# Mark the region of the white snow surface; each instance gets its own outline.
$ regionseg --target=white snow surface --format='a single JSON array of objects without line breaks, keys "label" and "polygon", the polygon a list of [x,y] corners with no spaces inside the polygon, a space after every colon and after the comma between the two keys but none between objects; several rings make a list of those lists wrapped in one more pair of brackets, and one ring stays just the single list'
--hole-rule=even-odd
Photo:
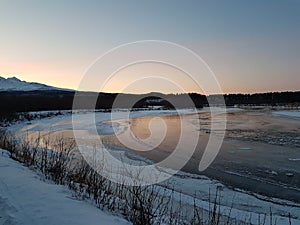
[{"label": "white snow surface", "polygon": [[37,175],[35,172],[13,160],[9,158],[7,151],[0,149],[0,225],[85,225],[91,225],[95,224],[100,225],[125,225],[130,223],[121,218],[109,214],[86,202],[77,200],[72,198],[72,194],[66,187],[49,183],[42,180],[42,176]]},{"label": "white snow surface", "polygon": [[286,111],[277,111],[273,112],[274,115],[285,116],[289,117],[300,118],[300,111],[284,110]]},{"label": "white snow surface", "polygon": [[22,81],[15,77],[9,78],[4,78],[0,76],[0,91],[27,91],[46,90],[66,90],[68,89],[63,89],[50,86],[39,83]]}]

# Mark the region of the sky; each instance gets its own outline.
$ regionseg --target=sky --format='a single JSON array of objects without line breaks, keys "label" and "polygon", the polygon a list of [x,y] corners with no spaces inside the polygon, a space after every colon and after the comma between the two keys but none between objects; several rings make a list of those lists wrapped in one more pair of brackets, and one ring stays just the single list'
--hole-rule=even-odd
[{"label": "sky", "polygon": [[[143,40],[160,40],[173,42],[191,49],[207,63],[214,73],[223,93],[248,93],[273,91],[300,90],[300,0],[258,0],[248,1],[228,0],[224,1],[204,0],[191,0],[187,1],[171,0],[136,1],[126,0],[122,1],[112,0],[103,1],[89,0],[44,0],[0,0],[0,76],[5,77],[15,76],[23,80],[38,82],[65,88],[77,89],[88,68],[100,56],[114,47],[131,42]],[[131,68],[126,68],[118,74],[119,79],[112,79],[109,85],[102,89],[108,92],[118,92],[122,91],[137,93],[156,91],[168,93],[179,91],[168,83],[168,76],[177,77],[178,71],[148,65],[141,70]],[[154,76],[167,70],[166,80],[147,79],[143,82],[130,85],[133,77],[144,77],[143,71],[149,74],[149,67]],[[190,92],[198,90],[190,80],[182,78],[182,73],[176,81],[185,86],[184,90]],[[91,89],[95,90],[92,84]]]}]

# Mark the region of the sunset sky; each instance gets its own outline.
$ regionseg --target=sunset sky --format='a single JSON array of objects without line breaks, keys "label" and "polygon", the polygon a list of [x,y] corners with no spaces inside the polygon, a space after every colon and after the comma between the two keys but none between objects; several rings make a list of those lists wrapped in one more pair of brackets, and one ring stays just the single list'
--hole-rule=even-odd
[{"label": "sunset sky", "polygon": [[[219,82],[224,93],[246,93],[293,90],[300,90],[300,1],[296,0],[242,1],[233,0],[219,1],[203,1],[199,0],[183,1],[170,0],[162,1],[132,1],[128,0],[120,1],[113,0],[101,1],[56,0],[52,1],[28,0],[0,0],[0,76],[5,77],[15,76],[23,80],[43,83],[60,87],[76,89],[86,70],[94,60],[107,51],[121,44],[142,40],[162,40],[178,43],[196,52],[213,70]],[[146,85],[140,85],[129,91],[138,93],[151,91],[176,92],[170,85],[149,80]],[[123,89],[121,83],[126,83],[134,76],[140,76],[134,72],[134,68],[130,68],[118,75],[121,79],[115,79],[104,91],[117,92]],[[187,91],[196,91],[195,87],[187,82],[186,87]]]}]

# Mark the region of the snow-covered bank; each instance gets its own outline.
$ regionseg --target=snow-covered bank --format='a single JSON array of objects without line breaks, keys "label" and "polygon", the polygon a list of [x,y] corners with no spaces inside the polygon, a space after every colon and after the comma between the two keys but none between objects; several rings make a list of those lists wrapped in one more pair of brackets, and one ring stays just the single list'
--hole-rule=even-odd
[{"label": "snow-covered bank", "polygon": [[110,215],[83,201],[79,201],[72,198],[72,194],[66,187],[52,184],[41,180],[41,177],[34,172],[9,158],[8,151],[0,150],[0,225],[58,225],[81,225],[85,224],[90,225],[94,224],[113,225],[124,225],[130,223],[123,219]]},{"label": "snow-covered bank", "polygon": [[274,115],[283,116],[291,117],[296,118],[300,118],[300,111],[291,111],[285,110],[287,111],[274,111],[273,113]]},{"label": "snow-covered bank", "polygon": [[[28,114],[37,116],[30,121],[19,121],[11,124],[7,129],[12,132],[25,131],[23,130],[30,131],[55,130],[72,129],[72,112],[68,110],[63,111],[51,111],[31,112]],[[134,111],[130,112],[129,110],[123,109],[118,110],[113,110],[113,118],[111,113],[104,112],[100,111],[95,111],[95,118],[97,123],[105,121],[109,121],[113,119],[126,119],[129,114],[129,118],[134,118],[146,116],[159,116],[163,115],[182,114],[193,113],[197,112],[193,109],[168,110],[152,110]],[[82,128],[87,130],[94,126],[93,121],[89,121],[89,115],[94,112],[87,110],[77,110],[73,111],[75,118],[73,121],[80,125],[82,123]],[[39,116],[49,114],[49,112],[51,116]],[[53,114],[58,114],[54,117]]]}]

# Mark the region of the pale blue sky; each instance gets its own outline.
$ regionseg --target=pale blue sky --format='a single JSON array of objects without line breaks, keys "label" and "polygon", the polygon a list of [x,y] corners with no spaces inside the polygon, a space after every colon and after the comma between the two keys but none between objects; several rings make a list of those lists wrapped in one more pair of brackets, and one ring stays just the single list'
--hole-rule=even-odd
[{"label": "pale blue sky", "polygon": [[85,70],[95,58],[112,48],[124,43],[146,39],[152,39],[170,41],[183,45],[193,50],[207,62],[215,73],[221,85],[222,90],[227,93],[276,91],[291,90],[300,90],[300,2],[296,0],[242,1],[233,0],[219,1],[176,1],[172,0],[164,1],[79,1],[63,0],[59,1],[19,0],[0,0],[0,75],[5,77],[16,76],[24,80],[41,82],[53,85],[76,89]]}]

